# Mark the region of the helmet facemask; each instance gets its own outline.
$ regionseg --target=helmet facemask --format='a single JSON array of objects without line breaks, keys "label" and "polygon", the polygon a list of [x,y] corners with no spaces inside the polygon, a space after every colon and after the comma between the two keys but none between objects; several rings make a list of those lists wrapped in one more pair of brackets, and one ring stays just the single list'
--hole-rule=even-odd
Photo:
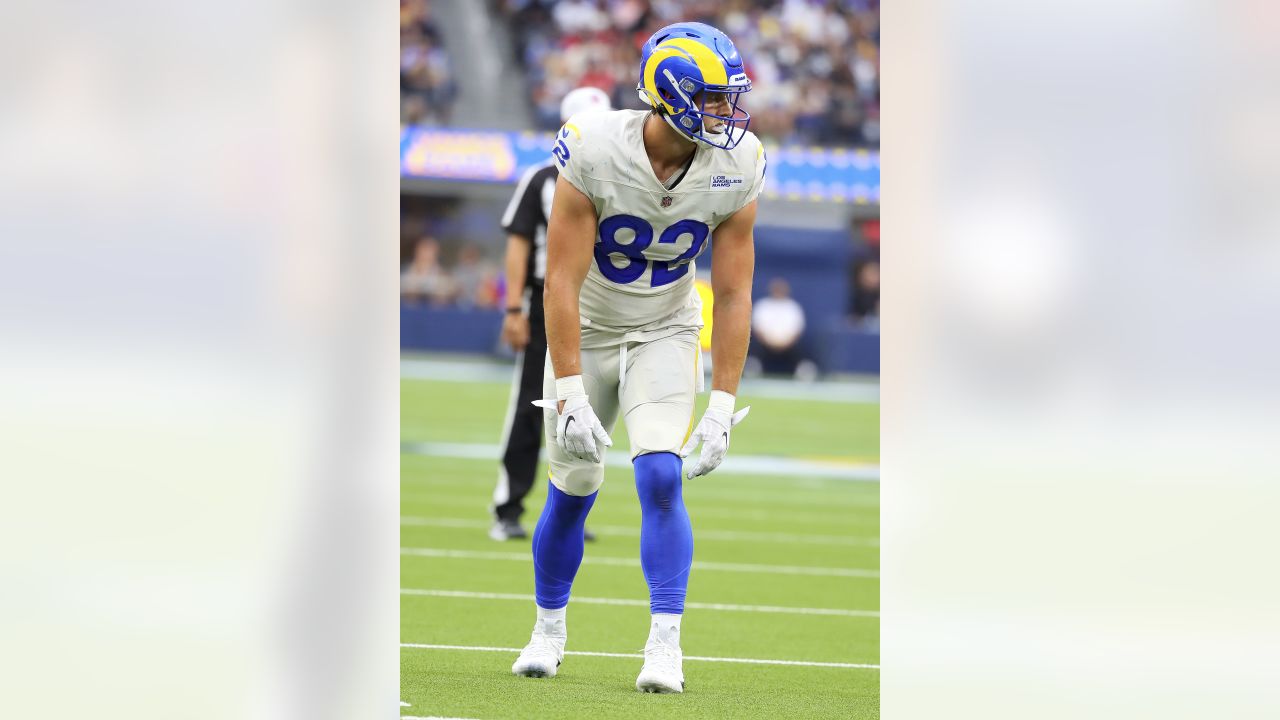
[{"label": "helmet facemask", "polygon": [[751,117],[739,104],[742,94],[751,91],[750,81],[734,85],[708,85],[695,78],[687,77],[677,82],[670,72],[663,70],[664,74],[683,102],[672,102],[676,98],[663,98],[677,110],[669,114],[659,105],[660,110],[670,125],[686,136],[720,149],[733,149],[745,135]]}]

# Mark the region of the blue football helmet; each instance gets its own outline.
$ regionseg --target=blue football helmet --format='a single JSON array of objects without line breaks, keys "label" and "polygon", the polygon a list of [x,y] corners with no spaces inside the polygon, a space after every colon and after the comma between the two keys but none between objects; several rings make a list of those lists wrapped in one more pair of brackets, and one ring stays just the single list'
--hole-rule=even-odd
[{"label": "blue football helmet", "polygon": [[[641,100],[657,111],[671,127],[687,137],[721,149],[733,149],[745,135],[751,116],[738,105],[740,94],[751,91],[751,83],[745,72],[742,59],[732,41],[721,31],[704,23],[686,22],[669,25],[657,31],[642,47],[638,90]],[[729,109],[728,115],[719,115],[706,111],[708,96],[723,94]],[[712,122],[709,130],[704,119]]]}]

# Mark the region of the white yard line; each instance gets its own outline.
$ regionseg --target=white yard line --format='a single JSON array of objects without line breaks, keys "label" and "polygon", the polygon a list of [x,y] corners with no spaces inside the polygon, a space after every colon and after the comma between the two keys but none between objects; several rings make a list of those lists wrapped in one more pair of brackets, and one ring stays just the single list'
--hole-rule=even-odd
[{"label": "white yard line", "polygon": [[[740,476],[722,483],[716,478],[706,484],[700,478],[692,482],[686,481],[682,489],[683,498],[693,507],[701,508],[712,503],[734,509],[763,506],[775,510],[787,508],[805,509],[818,508],[827,511],[842,511],[854,518],[879,514],[881,505],[877,483],[856,483],[838,479],[802,478],[798,476],[772,476],[760,476],[780,490],[775,491],[743,488]],[[476,495],[475,471],[468,475],[444,475],[414,470],[401,477],[402,487],[407,490],[427,491],[432,496],[475,499]],[[604,486],[606,497],[613,495],[635,497],[628,478]],[[857,495],[839,492],[847,489],[856,491]],[[494,467],[500,467],[499,461],[494,461]]]},{"label": "white yard line", "polygon": [[[735,511],[764,507],[774,512],[789,509],[843,513],[844,524],[878,517],[880,513],[879,497],[856,498],[835,496],[818,489],[800,486],[797,476],[760,476],[789,489],[784,493],[765,493],[741,490],[735,483],[744,476],[736,476],[732,483],[710,484],[694,488],[686,484],[682,495],[695,519],[713,506]],[[411,495],[427,501],[438,499],[442,502],[468,500],[473,506],[477,499],[475,472],[468,478],[446,477],[413,471],[401,477],[402,495]],[[629,478],[608,486],[604,497],[633,500],[635,495]],[[845,480],[830,480],[850,487],[878,489],[876,483],[855,483]],[[538,500],[545,494],[540,488],[535,495]],[[493,467],[501,467],[496,460]]]},{"label": "white yard line", "polygon": [[[879,464],[863,464],[841,461],[816,460],[756,455],[731,455],[727,456],[719,468],[719,472],[755,475],[789,475],[831,478],[855,481],[879,482],[880,478]],[[426,456],[498,461],[502,449],[497,444],[481,443],[402,442],[400,452]],[[607,452],[605,462],[607,466],[631,467],[631,453],[621,450]]]},{"label": "white yard line", "polygon": [[[778,508],[758,509],[717,506],[698,506],[691,514],[692,521],[697,523],[700,518],[731,520],[745,526],[758,522],[801,527],[824,526],[839,531],[852,525],[867,526],[867,537],[878,537],[878,517],[874,517],[874,522],[862,522],[846,513],[817,510],[792,512]],[[467,497],[451,495],[442,496],[437,493],[402,491],[400,495],[402,503],[417,503],[429,506],[428,513],[444,507],[475,511],[478,507],[481,513],[485,512],[486,500],[477,501],[475,493]]]},{"label": "white yard line", "polygon": [[[880,611],[780,606],[690,602],[685,602],[685,609],[808,615],[879,618]],[[531,602],[535,601],[535,596],[530,594],[498,593],[408,588],[402,588],[399,592],[403,595],[474,599],[522,601]],[[637,599],[615,598],[600,598],[572,596],[571,603],[623,606],[648,607],[650,601]]]},{"label": "white yard line", "polygon": [[[695,561],[692,568],[699,570],[794,575],[866,578],[879,579],[879,570],[865,569],[756,564]],[[402,555],[423,557],[531,562],[532,555],[527,552],[520,553],[506,552],[454,550],[431,548],[409,548],[400,549]],[[640,567],[639,558],[584,556],[583,564]]]},{"label": "white yard line", "polygon": [[[691,661],[795,666],[864,669],[880,669],[879,664],[847,663],[811,661],[742,658],[710,657],[685,655],[682,660]],[[503,648],[499,647],[406,643],[401,643],[400,647],[407,649],[427,649],[490,652],[521,653],[521,648]],[[616,653],[585,651],[565,651],[565,655],[620,658],[644,658],[642,653]]]},{"label": "white yard line", "polygon": [[[746,378],[740,384],[738,395],[838,403],[878,403],[880,399],[880,384],[878,379],[804,382],[758,378]],[[510,383],[511,362],[492,362],[488,360],[403,357],[400,364],[400,378],[459,382]]]},{"label": "white yard line", "polygon": [[[701,530],[695,531],[695,540],[728,541],[763,541],[788,544],[842,545],[878,547],[880,542],[877,538],[800,534],[773,532]],[[476,529],[486,529],[492,524],[488,521],[478,521],[459,518],[434,518],[415,516],[405,516],[400,518],[400,525]],[[639,537],[640,527],[590,524],[590,529],[604,535]]]}]

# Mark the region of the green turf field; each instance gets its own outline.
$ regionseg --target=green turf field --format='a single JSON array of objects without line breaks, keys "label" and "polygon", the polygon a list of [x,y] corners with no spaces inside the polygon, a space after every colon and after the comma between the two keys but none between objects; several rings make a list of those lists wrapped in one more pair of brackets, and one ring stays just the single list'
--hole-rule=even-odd
[{"label": "green turf field", "polygon": [[[569,607],[567,654],[557,676],[549,681],[516,677],[509,672],[517,651],[527,641],[534,617],[532,568],[528,541],[496,543],[487,538],[487,506],[496,476],[496,460],[402,453],[401,595],[402,715],[409,717],[508,718],[873,718],[879,716],[879,669],[844,665],[879,665],[879,483],[794,476],[734,475],[720,472],[685,483],[685,498],[695,530],[695,557],[682,636],[686,690],[682,695],[641,694],[633,688],[648,627],[647,590],[638,563],[640,513],[628,467],[610,467],[588,524],[600,538],[588,546]],[[752,415],[734,432],[731,455],[765,455],[867,463],[878,463],[878,405],[744,397],[738,405],[752,404]],[[404,443],[497,444],[509,388],[503,384],[402,380],[402,436]],[[531,533],[545,494],[545,468],[527,504],[525,523]],[[840,664],[833,666],[743,663],[743,659]],[[621,422],[614,432],[615,449],[628,447]],[[585,652],[628,655],[619,657],[571,654]]]}]

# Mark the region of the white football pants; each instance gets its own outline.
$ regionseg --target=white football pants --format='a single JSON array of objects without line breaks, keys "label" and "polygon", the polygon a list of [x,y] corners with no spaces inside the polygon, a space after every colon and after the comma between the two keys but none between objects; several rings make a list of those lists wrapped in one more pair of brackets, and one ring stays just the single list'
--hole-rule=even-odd
[{"label": "white football pants", "polygon": [[[630,438],[632,458],[645,453],[669,452],[678,453],[691,431],[695,396],[701,380],[699,336],[697,331],[688,331],[663,339],[581,351],[582,376],[591,406],[611,438],[620,410]],[[568,495],[587,496],[599,489],[604,477],[604,463],[575,458],[564,453],[555,442],[556,412],[548,408],[544,413],[544,428],[550,468],[550,481]],[[544,398],[556,397],[552,364],[548,356],[544,374]]]}]

